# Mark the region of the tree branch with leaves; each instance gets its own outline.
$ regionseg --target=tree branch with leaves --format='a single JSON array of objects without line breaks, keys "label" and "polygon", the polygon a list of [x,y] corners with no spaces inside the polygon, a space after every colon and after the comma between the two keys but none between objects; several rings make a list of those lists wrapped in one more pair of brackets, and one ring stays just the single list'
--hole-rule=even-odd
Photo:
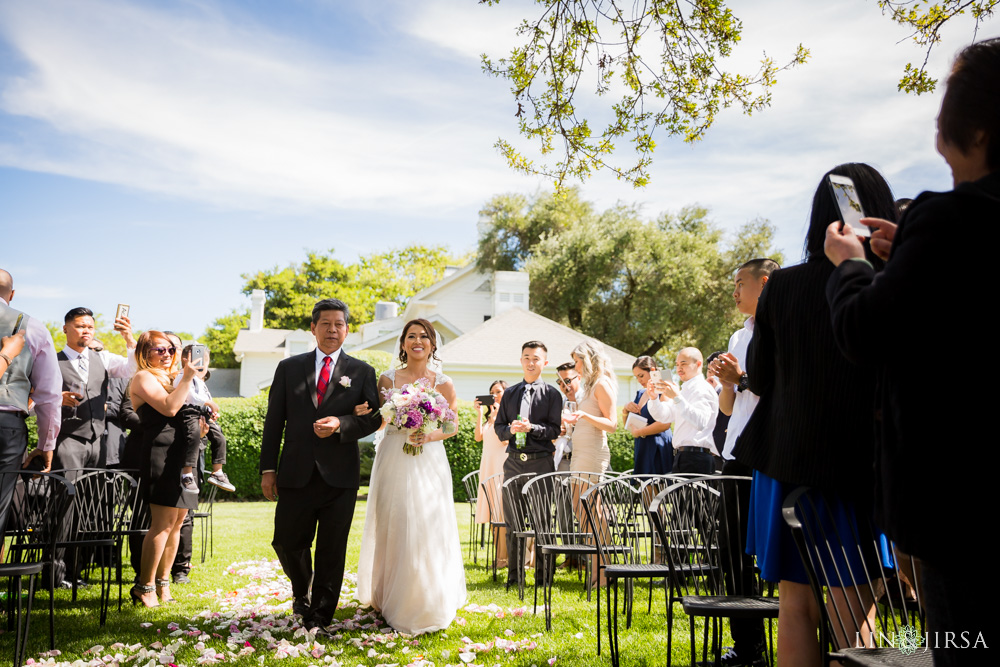
[{"label": "tree branch with leaves", "polygon": [[[516,33],[525,41],[499,60],[482,54],[483,71],[511,82],[520,134],[539,143],[542,155],[560,154],[556,164],[536,164],[502,137],[495,145],[514,170],[551,177],[560,192],[567,178],[585,180],[597,170],[607,170],[638,187],[647,185],[658,131],[692,142],[702,138],[722,108],[735,106],[748,115],[768,107],[778,72],[805,62],[809,53],[801,44],[788,62],[781,66],[764,53],[756,72],[736,73],[724,69],[722,62],[741,38],[742,24],[721,1],[641,0],[627,5],[620,0],[536,0],[542,8],[539,18],[523,21]],[[601,107],[611,116],[601,130],[593,130],[591,117],[578,110],[588,106],[581,89],[591,71],[595,75],[594,96],[610,100]],[[620,162],[614,153],[622,142],[632,143],[635,161]],[[479,0],[483,4],[496,5],[500,0]]]}]

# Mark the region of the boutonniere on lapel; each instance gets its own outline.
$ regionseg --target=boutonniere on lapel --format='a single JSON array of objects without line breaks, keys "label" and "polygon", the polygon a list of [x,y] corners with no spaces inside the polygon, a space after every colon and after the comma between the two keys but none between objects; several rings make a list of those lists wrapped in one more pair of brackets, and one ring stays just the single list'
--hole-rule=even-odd
[{"label": "boutonniere on lapel", "polygon": [[351,379],[347,376],[345,375],[340,378],[339,383],[342,387],[347,388],[351,387]]}]

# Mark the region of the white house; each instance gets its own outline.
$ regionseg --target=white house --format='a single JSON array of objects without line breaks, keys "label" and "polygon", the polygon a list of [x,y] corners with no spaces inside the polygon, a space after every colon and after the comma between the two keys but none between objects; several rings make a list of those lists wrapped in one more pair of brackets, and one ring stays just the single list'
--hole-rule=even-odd
[{"label": "white house", "polygon": [[[442,280],[414,295],[399,314],[397,304],[381,302],[377,305],[375,319],[349,335],[343,347],[347,353],[365,350],[380,350],[393,354],[398,352],[396,345],[404,323],[415,318],[428,319],[438,333],[438,354],[444,363],[444,371],[454,379],[459,398],[469,400],[487,392],[491,381],[501,378],[513,384],[521,379],[520,356],[522,343],[536,338],[548,346],[550,363],[542,378],[554,383],[557,365],[570,360],[570,350],[589,337],[530,311],[529,294],[530,281],[527,272],[498,271],[486,274],[470,264],[461,268],[448,267]],[[276,365],[283,358],[315,349],[314,339],[308,331],[263,329],[264,293],[256,289],[252,296],[250,328],[239,332],[234,348],[235,355],[241,363],[240,394],[246,397],[269,385]],[[619,405],[631,401],[638,387],[631,373],[633,357],[619,350],[605,346],[619,380]]]}]

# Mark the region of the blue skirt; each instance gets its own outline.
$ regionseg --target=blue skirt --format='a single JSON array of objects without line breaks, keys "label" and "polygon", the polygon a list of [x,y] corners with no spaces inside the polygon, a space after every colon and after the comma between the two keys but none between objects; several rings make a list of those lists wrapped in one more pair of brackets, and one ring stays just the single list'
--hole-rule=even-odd
[{"label": "blue skirt", "polygon": [[[800,485],[780,482],[759,471],[754,470],[748,523],[746,552],[757,557],[757,564],[763,579],[770,582],[789,581],[808,585],[809,579],[790,529],[782,517],[782,505],[788,494]],[[856,514],[852,504],[838,499],[828,503],[817,496],[815,506],[823,524],[822,530],[830,535],[836,528],[836,534],[849,539],[858,534]],[[874,544],[862,546],[860,551],[856,542],[836,551],[836,564],[827,553],[823,556],[825,571],[853,572],[856,579],[868,580],[861,551],[874,550]],[[824,582],[824,584],[841,585],[838,581]],[[832,515],[832,523],[826,519]]]}]

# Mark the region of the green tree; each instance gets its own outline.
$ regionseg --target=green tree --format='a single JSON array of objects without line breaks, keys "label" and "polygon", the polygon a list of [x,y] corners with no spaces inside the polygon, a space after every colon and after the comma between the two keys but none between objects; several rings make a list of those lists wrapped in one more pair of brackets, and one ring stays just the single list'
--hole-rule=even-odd
[{"label": "green tree", "polygon": [[236,340],[239,330],[245,328],[249,319],[249,309],[234,309],[228,314],[220,317],[207,327],[202,337],[202,341],[211,349],[211,366],[219,368],[239,368],[238,364],[233,353],[233,346]]},{"label": "green tree", "polygon": [[493,197],[479,212],[479,240],[477,252],[478,267],[485,271],[502,270],[519,270],[523,268],[533,247],[546,236],[558,234],[585,220],[593,219],[594,213],[591,203],[581,200],[579,191],[576,187],[564,189],[561,193],[543,193],[531,198],[518,194],[506,194]]},{"label": "green tree", "polygon": [[[703,137],[721,108],[735,106],[748,115],[768,107],[778,72],[806,61],[809,52],[801,46],[784,66],[764,54],[756,71],[744,73],[727,71],[725,61],[741,38],[742,24],[722,0],[702,1],[647,0],[631,3],[614,0],[537,0],[539,15],[523,21],[516,33],[524,40],[506,57],[495,59],[482,54],[483,71],[511,82],[520,134],[537,142],[543,155],[555,153],[562,158],[553,165],[535,165],[503,138],[495,144],[513,169],[524,173],[550,175],[559,191],[567,177],[585,180],[596,169],[607,169],[636,186],[646,185],[657,131],[692,142]],[[634,164],[618,164],[610,156],[622,142],[631,142],[636,160]],[[595,107],[609,119],[593,124],[579,109]],[[583,99],[584,78],[595,80],[594,99]],[[500,0],[479,0],[484,4],[495,5]]]},{"label": "green tree", "polygon": [[732,302],[732,273],[738,265],[754,257],[769,256],[781,261],[781,255],[773,249],[773,227],[762,219],[747,223],[730,239],[709,219],[707,208],[686,207],[674,214],[664,214],[654,221],[643,220],[636,207],[619,205],[600,214],[588,216],[558,233],[548,234],[526,251],[526,266],[531,276],[532,310],[632,354],[670,355],[684,345],[694,345],[707,352],[724,348],[730,334],[739,326],[740,318]]},{"label": "green tree", "polygon": [[[456,261],[443,246],[415,245],[362,256],[356,264],[345,264],[334,258],[332,249],[326,253],[308,252],[305,261],[241,276],[245,281],[242,292],[249,296],[254,289],[263,289],[266,297],[264,323],[267,328],[309,330],[313,305],[320,299],[334,297],[344,300],[351,312],[351,329],[356,330],[358,326],[373,319],[375,304],[379,301],[392,301],[404,306],[411,296],[443,278],[445,267]],[[212,365],[225,368],[238,367],[232,348],[240,329],[245,328],[249,315],[247,310],[235,309],[228,314],[218,318],[205,330],[204,339],[213,352]]]},{"label": "green tree", "polygon": [[888,14],[893,21],[912,30],[909,38],[926,52],[921,66],[916,67],[911,63],[907,63],[897,89],[907,92],[918,94],[935,90],[937,81],[926,72],[927,63],[934,46],[940,42],[942,28],[948,22],[958,17],[966,15],[971,16],[974,22],[972,36],[975,40],[981,23],[991,18],[1000,0],[944,0],[932,3],[928,0],[877,0],[884,14]]}]

